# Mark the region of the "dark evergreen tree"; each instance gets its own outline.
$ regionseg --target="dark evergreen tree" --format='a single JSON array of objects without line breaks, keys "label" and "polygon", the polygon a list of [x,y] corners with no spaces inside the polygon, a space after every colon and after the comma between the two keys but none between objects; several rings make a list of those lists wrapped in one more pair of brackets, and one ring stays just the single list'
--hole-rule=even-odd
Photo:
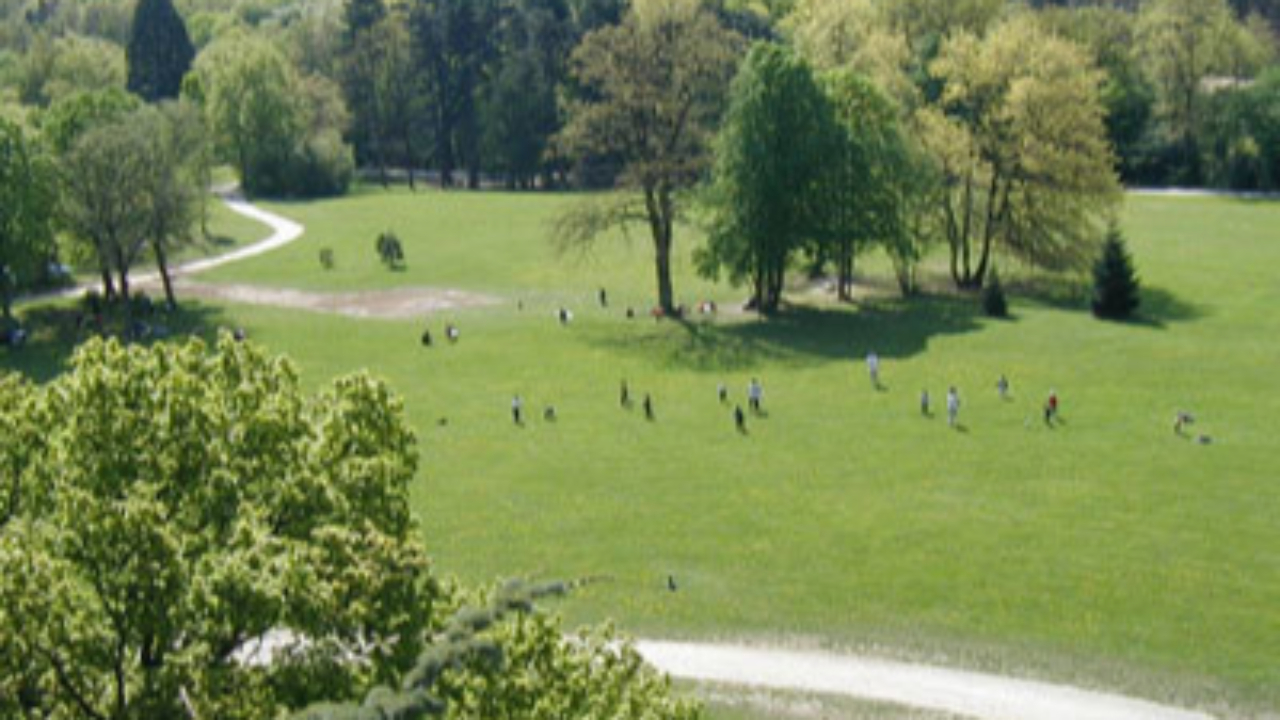
[{"label": "dark evergreen tree", "polygon": [[1008,309],[1006,297],[997,271],[994,265],[988,274],[984,286],[982,299],[984,312],[990,317],[1003,318],[1008,316]]},{"label": "dark evergreen tree", "polygon": [[128,69],[128,90],[150,102],[178,97],[183,78],[190,68],[195,52],[182,18],[173,7],[171,0],[139,0],[135,10],[127,51]]},{"label": "dark evergreen tree", "polygon": [[1139,282],[1136,276],[1131,257],[1127,251],[1123,237],[1116,226],[1111,226],[1102,254],[1093,267],[1094,289],[1092,305],[1094,314],[1099,318],[1120,319],[1128,318],[1139,305]]}]

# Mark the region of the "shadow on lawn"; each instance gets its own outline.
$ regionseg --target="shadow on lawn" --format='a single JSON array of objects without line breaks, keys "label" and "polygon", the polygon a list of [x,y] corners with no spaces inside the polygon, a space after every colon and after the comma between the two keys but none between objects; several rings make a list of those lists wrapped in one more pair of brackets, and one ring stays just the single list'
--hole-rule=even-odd
[{"label": "shadow on lawn", "polygon": [[977,305],[963,298],[918,297],[907,300],[878,301],[853,308],[790,307],[772,317],[735,322],[704,322],[695,320],[646,326],[641,333],[603,333],[592,336],[590,341],[614,351],[636,353],[674,367],[703,371],[746,369],[764,361],[802,365],[831,360],[861,358],[873,350],[883,358],[906,358],[924,351],[930,337],[971,332],[981,328]]},{"label": "shadow on lawn", "polygon": [[[1008,281],[1005,285],[1009,294],[1058,309],[1087,313],[1091,312],[1092,289],[1087,279],[1072,278],[1059,276],[1039,276]],[[1140,290],[1140,306],[1135,317],[1123,322],[1136,326],[1163,329],[1172,323],[1200,320],[1208,314],[1206,308],[1187,301],[1165,288],[1143,284]]]},{"label": "shadow on lawn", "polygon": [[[21,348],[0,348],[0,374],[7,371],[21,374],[33,381],[43,383],[53,379],[64,372],[76,347],[95,335],[88,330],[80,329],[78,323],[82,312],[78,303],[66,302],[22,308],[18,314],[21,324],[31,335]],[[153,327],[162,327],[165,339],[178,340],[196,336],[211,344],[216,340],[218,329],[228,324],[221,308],[190,301],[184,303],[179,298],[179,309],[172,313],[156,313],[143,320]],[[124,323],[117,318],[105,321],[106,335],[120,337]],[[154,336],[141,342],[156,342],[161,339]]]}]

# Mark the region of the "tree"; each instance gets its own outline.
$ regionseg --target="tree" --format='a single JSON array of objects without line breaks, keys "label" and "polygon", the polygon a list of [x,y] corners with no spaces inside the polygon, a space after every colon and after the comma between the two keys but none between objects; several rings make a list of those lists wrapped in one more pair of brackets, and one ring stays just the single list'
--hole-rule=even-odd
[{"label": "tree", "polygon": [[1238,36],[1233,18],[1225,0],[1152,0],[1143,4],[1139,14],[1137,29],[1138,47],[1157,89],[1160,115],[1180,147],[1182,175],[1176,181],[1198,185],[1202,180],[1197,132],[1201,118],[1201,84],[1209,74],[1228,71],[1229,46]]},{"label": "tree", "polygon": [[417,64],[424,86],[434,144],[434,161],[440,172],[442,185],[453,184],[453,173],[459,166],[467,168],[469,185],[476,188],[479,182],[481,133],[479,111],[484,76],[493,61],[494,46],[488,30],[497,22],[497,0],[415,0],[411,6],[410,21],[418,54]]},{"label": "tree", "polygon": [[221,155],[236,167],[247,191],[253,194],[310,196],[345,192],[353,170],[349,149],[340,138],[348,116],[339,91],[329,80],[312,76],[300,77],[289,62],[270,42],[241,32],[222,37],[202,53],[196,62],[197,79],[187,85],[203,97],[204,109]]},{"label": "tree", "polygon": [[833,114],[807,65],[782,46],[761,43],[753,47],[732,84],[730,102],[721,134],[717,139],[712,198],[714,216],[706,247],[698,255],[700,271],[712,277],[725,267],[732,282],[749,281],[753,294],[750,306],[765,314],[778,310],[788,258],[802,246],[803,241],[819,232],[811,199],[820,186],[828,153],[836,147]]},{"label": "tree", "polygon": [[[563,242],[589,242],[607,227],[641,217],[647,225],[654,245],[658,307],[670,314],[675,308],[670,268],[674,226],[681,207],[679,192],[699,182],[708,164],[709,141],[722,110],[725,89],[735,69],[740,39],[725,29],[695,0],[639,0],[630,8],[621,24],[592,31],[571,56],[571,75],[583,92],[567,104],[568,121],[557,142],[569,157],[611,157],[623,166],[618,182],[627,193],[627,208],[614,212],[577,214],[584,222],[561,222],[558,231]],[[641,209],[635,212],[630,193],[639,193]]]},{"label": "tree", "polygon": [[818,239],[821,256],[835,260],[837,268],[837,292],[840,299],[851,300],[855,254],[874,242],[884,242],[896,259],[904,258],[900,247],[905,231],[906,196],[898,191],[909,183],[923,182],[923,177],[902,177],[909,172],[911,159],[897,121],[897,107],[865,77],[846,71],[830,74],[825,78],[824,89],[833,113],[833,144],[813,160],[824,171],[816,192],[812,193],[813,206],[809,212],[819,219]]},{"label": "tree", "polygon": [[294,715],[291,720],[356,720],[367,717],[393,717],[411,720],[433,717],[485,720],[558,720],[562,718],[588,718],[696,720],[701,714],[694,704],[672,698],[669,681],[646,668],[636,650],[609,628],[584,629],[568,636],[557,621],[535,611],[534,602],[542,597],[563,595],[577,583],[553,583],[534,585],[512,581],[459,610],[421,655],[395,691],[383,686],[368,694],[361,703],[313,705]]},{"label": "tree", "polygon": [[169,250],[191,239],[205,190],[205,174],[204,159],[207,155],[204,123],[197,109],[187,103],[171,103],[162,104],[158,109],[140,111],[132,118],[152,140],[147,152],[142,189],[146,202],[144,225],[147,239],[160,273],[168,306],[175,309],[176,303],[168,266]]},{"label": "tree", "polygon": [[182,19],[173,6],[171,0],[139,0],[134,12],[133,23],[127,50],[129,91],[137,94],[149,102],[177,98],[181,89],[182,79],[190,68],[195,52]]},{"label": "tree", "polygon": [[78,138],[63,159],[61,167],[62,191],[61,215],[63,223],[73,236],[90,247],[98,262],[103,284],[103,294],[108,300],[115,299],[118,288],[121,299],[127,304],[130,298],[128,274],[144,247],[146,239],[146,182],[150,137],[127,119],[93,128]]},{"label": "tree", "polygon": [[484,145],[489,166],[505,175],[509,186],[529,187],[539,172],[548,177],[554,163],[547,157],[549,140],[559,128],[557,93],[567,71],[566,62],[573,38],[568,7],[563,0],[516,0],[504,15],[499,31],[499,59],[487,85],[482,112],[484,123]]},{"label": "tree", "polygon": [[[78,349],[69,372],[44,387],[0,379],[0,427],[11,429],[0,455],[0,661],[0,712],[6,716],[75,717],[116,719],[164,717],[270,718],[321,699],[345,700],[405,671],[418,653],[440,592],[432,580],[406,494],[418,460],[402,406],[383,384],[362,375],[339,379],[316,395],[304,395],[294,366],[224,334],[212,355],[200,341],[127,347],[95,339]],[[234,659],[273,629],[290,629],[289,661],[257,666]]]},{"label": "tree", "polygon": [[1121,319],[1128,318],[1139,305],[1139,283],[1122,235],[1117,227],[1111,225],[1101,254],[1093,267],[1094,287],[1092,305],[1093,312],[1098,318]]},{"label": "tree", "polygon": [[52,214],[56,205],[57,191],[53,166],[43,155],[34,139],[28,136],[19,125],[0,117],[0,307],[5,322],[12,321],[11,306],[16,289],[37,277],[53,256]]},{"label": "tree", "polygon": [[930,72],[944,85],[938,106],[927,107],[917,118],[922,139],[942,169],[945,187],[939,212],[949,246],[951,274],[959,288],[981,288],[996,247],[1037,266],[1058,269],[1086,266],[1103,222],[1121,198],[1098,95],[1099,76],[1075,44],[1046,35],[1031,19],[1020,18],[1003,23],[984,39],[963,33],[947,42]]}]

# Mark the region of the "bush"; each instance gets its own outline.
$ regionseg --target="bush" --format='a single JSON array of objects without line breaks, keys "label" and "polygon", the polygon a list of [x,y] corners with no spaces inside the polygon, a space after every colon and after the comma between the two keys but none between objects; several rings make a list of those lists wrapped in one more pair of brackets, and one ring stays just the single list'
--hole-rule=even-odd
[{"label": "bush", "polygon": [[402,266],[404,259],[403,247],[397,236],[390,230],[379,235],[376,241],[376,249],[381,261],[390,268],[395,269]]},{"label": "bush", "polygon": [[989,317],[1003,318],[1008,316],[1008,309],[1007,302],[997,270],[993,266],[988,275],[983,292],[982,301],[984,311]]},{"label": "bush", "polygon": [[1093,312],[1098,318],[1121,319],[1128,318],[1139,305],[1139,284],[1132,261],[1118,228],[1112,226],[1109,230],[1102,254],[1093,267],[1094,285],[1092,305]]}]

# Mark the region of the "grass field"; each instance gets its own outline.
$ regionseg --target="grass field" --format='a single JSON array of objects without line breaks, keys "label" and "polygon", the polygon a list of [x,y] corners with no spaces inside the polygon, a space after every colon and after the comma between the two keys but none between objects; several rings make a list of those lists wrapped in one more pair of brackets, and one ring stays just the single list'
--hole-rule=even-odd
[{"label": "grass field", "polygon": [[[1127,324],[1098,322],[1038,278],[1031,296],[1014,296],[1012,321],[983,319],[971,299],[939,295],[904,302],[887,296],[847,308],[815,300],[766,322],[725,313],[715,322],[626,321],[622,306],[647,307],[652,282],[644,236],[604,246],[586,260],[558,262],[546,241],[546,224],[565,198],[537,195],[366,192],[339,201],[269,206],[309,227],[303,240],[276,253],[215,271],[210,279],[316,289],[358,289],[416,285],[476,290],[502,298],[499,305],[429,319],[439,338],[446,319],[463,329],[458,345],[418,346],[422,323],[363,320],[248,306],[193,307],[192,325],[239,324],[268,347],[294,356],[310,383],[366,366],[400,391],[421,440],[422,467],[413,497],[439,570],[477,583],[501,576],[606,577],[559,608],[574,622],[611,618],[640,635],[817,642],[956,664],[1014,670],[1214,707],[1280,710],[1280,488],[1272,471],[1280,411],[1274,375],[1280,352],[1280,205],[1212,199],[1130,198],[1124,225],[1148,294],[1143,319]],[[767,417],[750,419],[743,437],[714,395],[722,381],[738,403],[751,376],[764,382]],[[939,405],[948,384],[961,389],[963,431],[918,414],[917,395],[927,387]],[[742,292],[692,278],[686,256],[678,266],[677,293],[687,302],[740,299]],[[390,272],[377,264],[372,238],[390,226],[405,240],[408,269]],[[657,421],[617,406],[618,383],[654,397]],[[1171,420],[1179,409],[1194,412],[1211,445],[1175,437]],[[35,349],[39,361],[0,355],[0,364],[38,374],[66,348]],[[1046,429],[1038,410],[1051,387],[1061,398],[1064,424]],[[887,390],[872,390],[860,358],[877,350]],[[512,394],[521,393],[534,420],[518,429],[508,419]],[[337,269],[324,272],[316,259],[321,246],[335,249]],[[1012,381],[1012,401],[1001,402],[993,386],[1002,372]],[[552,311],[564,303],[578,315],[568,328],[557,325]],[[599,285],[610,289],[611,308],[593,305]],[[540,420],[546,404],[557,406],[558,422]]]}]

